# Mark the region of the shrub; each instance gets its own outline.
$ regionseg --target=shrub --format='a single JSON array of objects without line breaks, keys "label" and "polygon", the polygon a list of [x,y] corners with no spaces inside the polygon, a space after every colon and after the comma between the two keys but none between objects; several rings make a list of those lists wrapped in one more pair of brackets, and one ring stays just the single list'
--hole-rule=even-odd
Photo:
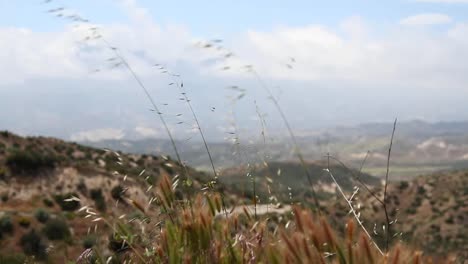
[{"label": "shrub", "polygon": [[56,194],[54,197],[54,199],[59,206],[60,206],[62,210],[67,211],[73,211],[77,210],[80,206],[80,202],[76,200],[69,201],[68,199],[70,199],[73,197],[77,197],[77,194],[73,193],[70,193],[66,194]]},{"label": "shrub", "polygon": [[129,246],[125,240],[121,238],[118,234],[114,234],[109,236],[109,242],[108,246],[110,250],[111,250],[114,252],[121,252],[125,251],[129,249]]},{"label": "shrub", "polygon": [[412,206],[414,207],[418,207],[422,205],[422,198],[420,196],[416,196],[414,201],[412,202]]},{"label": "shrub", "polygon": [[67,220],[72,220],[76,218],[76,214],[73,212],[64,212],[63,215]]},{"label": "shrub", "polygon": [[27,217],[23,217],[25,216],[21,217],[20,217],[18,221],[18,223],[21,227],[26,228],[28,228],[30,226],[31,222],[31,220]]},{"label": "shrub", "polygon": [[44,223],[48,221],[49,217],[49,213],[45,210],[41,208],[36,210],[35,215],[36,218],[39,222]]},{"label": "shrub", "polygon": [[1,198],[2,202],[7,202],[9,198],[8,193],[3,193],[2,195],[1,193]]},{"label": "shrub", "polygon": [[39,234],[36,233],[34,229],[31,230],[31,231],[22,236],[20,242],[21,246],[23,249],[24,253],[28,255],[32,255],[39,259],[45,259],[46,257],[46,248]]},{"label": "shrub", "polygon": [[452,215],[450,215],[445,221],[445,223],[450,224],[454,224],[454,219]]},{"label": "shrub", "polygon": [[99,211],[104,212],[106,209],[106,204],[105,199],[102,193],[102,190],[100,189],[93,189],[90,191],[90,195],[93,200],[94,200],[96,207]]},{"label": "shrub", "polygon": [[97,239],[96,237],[92,235],[89,235],[85,237],[82,242],[83,247],[86,249],[92,248],[95,244],[96,246]]},{"label": "shrub", "polygon": [[123,200],[123,194],[124,190],[122,186],[118,185],[111,189],[111,194],[112,198],[119,201]]},{"label": "shrub", "polygon": [[53,207],[54,204],[53,201],[47,198],[44,198],[43,201],[44,205],[46,205],[48,207]]},{"label": "shrub", "polygon": [[401,181],[399,185],[399,189],[402,190],[406,189],[407,187],[408,189],[409,183],[406,181]]},{"label": "shrub", "polygon": [[0,218],[0,232],[3,233],[13,233],[14,229],[13,223],[10,216],[2,216],[4,217]]},{"label": "shrub", "polygon": [[5,168],[1,167],[0,168],[0,179],[4,179],[6,175],[6,171]]},{"label": "shrub", "polygon": [[426,192],[425,188],[422,186],[418,186],[417,191],[418,194],[420,195],[424,195]]},{"label": "shrub", "polygon": [[10,136],[10,132],[6,131],[0,131],[0,136],[5,137],[3,138],[8,138]]},{"label": "shrub", "polygon": [[70,232],[69,228],[67,224],[64,220],[58,219],[51,219],[51,220],[47,222],[43,230],[44,234],[46,235],[48,239],[53,240],[62,240],[67,238],[70,236]]},{"label": "shrub", "polygon": [[87,191],[87,187],[84,181],[85,180],[80,180],[80,182],[78,183],[76,187],[77,187],[77,191],[78,191],[84,195],[86,195]]},{"label": "shrub", "polygon": [[6,163],[10,170],[16,173],[32,173],[36,172],[41,169],[54,168],[57,160],[55,156],[45,154],[41,154],[37,152],[33,151],[29,151],[15,150],[6,158]]}]

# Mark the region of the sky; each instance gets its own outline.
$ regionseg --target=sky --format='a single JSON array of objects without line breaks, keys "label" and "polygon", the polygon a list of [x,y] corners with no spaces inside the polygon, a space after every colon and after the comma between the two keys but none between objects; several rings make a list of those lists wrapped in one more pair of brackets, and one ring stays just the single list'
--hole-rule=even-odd
[{"label": "sky", "polygon": [[[433,122],[443,120],[468,120],[465,99],[468,95],[468,0],[318,1],[240,0],[236,1],[72,0],[63,1],[23,0],[0,0],[0,127],[24,135],[47,135],[72,140],[92,140],[146,137],[166,137],[163,128],[144,92],[126,67],[117,61],[113,48],[123,57],[153,98],[177,138],[191,138],[196,131],[191,114],[174,82],[182,83],[202,126],[210,138],[222,138],[236,127],[247,135],[259,134],[262,118],[273,134],[285,130],[270,97],[274,96],[281,105],[293,128],[298,131],[306,131],[341,125],[352,125],[369,122],[391,122],[396,116],[401,120],[421,119]],[[176,74],[181,77],[170,77],[163,70]],[[164,65],[165,69],[158,69],[155,64]]]}]

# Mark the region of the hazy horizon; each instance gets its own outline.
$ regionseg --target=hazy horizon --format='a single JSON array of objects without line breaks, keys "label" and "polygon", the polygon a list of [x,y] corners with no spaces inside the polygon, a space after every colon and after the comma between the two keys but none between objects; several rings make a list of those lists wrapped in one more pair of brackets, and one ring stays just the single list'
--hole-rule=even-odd
[{"label": "hazy horizon", "polygon": [[[372,2],[360,1],[353,4],[334,1],[325,3],[264,1],[215,4],[185,2],[139,1],[133,0],[103,1],[96,5],[93,1],[54,1],[47,3],[39,1],[24,2],[0,1],[0,47],[2,80],[0,84],[0,128],[25,135],[44,135],[73,140],[125,138],[130,132],[145,137],[166,137],[164,132],[147,99],[125,68],[112,66],[112,53],[100,39],[88,39],[90,26],[99,28],[99,34],[119,50],[142,80],[166,117],[176,137],[183,139],[193,134],[194,126],[191,116],[177,89],[169,84],[174,82],[153,65],[158,63],[181,76],[184,86],[205,131],[211,138],[220,138],[235,125],[246,132],[261,131],[256,105],[271,131],[285,130],[277,112],[255,78],[243,66],[252,65],[279,101],[295,131],[312,130],[374,122],[391,122],[396,117],[403,121],[417,119],[433,122],[468,120],[466,109],[468,70],[468,1],[429,0]],[[73,22],[71,18],[78,15],[90,20],[85,25]],[[242,95],[242,99],[233,104],[231,98]],[[209,40],[215,46],[204,48]],[[241,88],[234,91],[231,86]]]}]

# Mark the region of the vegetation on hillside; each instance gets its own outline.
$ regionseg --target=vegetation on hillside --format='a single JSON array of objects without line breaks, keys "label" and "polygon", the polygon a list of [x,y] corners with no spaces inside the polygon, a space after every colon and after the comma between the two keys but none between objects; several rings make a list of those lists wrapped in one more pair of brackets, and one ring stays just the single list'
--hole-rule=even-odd
[{"label": "vegetation on hillside", "polygon": [[[381,230],[374,230],[374,223],[380,225],[385,222],[381,209],[372,198],[361,191],[353,202],[371,236],[366,235],[355,219],[351,219],[347,205],[342,203],[342,198],[330,194],[321,201],[322,211],[312,209],[297,196],[293,202],[287,199],[283,201],[257,200],[268,205],[268,211],[255,213],[253,197],[245,196],[253,185],[246,185],[244,190],[210,183],[209,177],[191,170],[192,182],[183,179],[184,169],[166,157],[138,156],[86,148],[88,155],[99,161],[80,159],[76,152],[81,146],[45,138],[22,138],[9,134],[9,140],[0,139],[3,144],[21,149],[31,141],[35,142],[38,148],[55,150],[54,155],[63,156],[52,172],[46,166],[37,172],[44,176],[39,180],[15,183],[16,176],[5,164],[9,149],[0,156],[0,166],[6,168],[7,176],[0,185],[0,192],[8,198],[0,203],[4,215],[0,218],[1,240],[0,257],[6,259],[28,259],[32,256],[55,263],[80,259],[84,263],[89,260],[105,263],[110,258],[112,263],[131,259],[135,262],[158,263],[178,263],[194,259],[191,263],[202,263],[208,260],[217,260],[221,263],[245,262],[270,263],[299,263],[299,259],[330,263],[371,263],[398,258],[397,263],[423,262],[431,258],[439,262],[439,256],[453,256],[458,263],[464,256],[466,207],[463,202],[467,193],[465,172],[422,177],[414,181],[389,184],[389,198],[391,217],[399,221],[391,228],[398,236],[392,239],[392,245],[387,255],[380,255],[379,250],[385,251]],[[287,174],[288,169],[272,162],[271,169],[275,183],[281,177],[294,177]],[[131,163],[144,165],[135,170],[136,174],[122,174],[131,171],[118,163]],[[262,185],[268,182],[266,176],[257,178],[258,195],[262,196]],[[353,176],[333,167],[341,181]],[[29,195],[14,193],[19,189],[28,189]],[[98,160],[114,162],[109,166]],[[351,196],[355,188],[346,190]],[[413,245],[421,249],[419,253],[413,249]],[[368,178],[371,188],[373,178]],[[60,152],[71,148],[75,151]],[[291,211],[290,203],[296,204]],[[225,212],[222,197],[226,203]]]},{"label": "vegetation on hillside", "polygon": [[[244,168],[232,168],[225,170],[221,173],[220,180],[231,192],[241,193],[252,200],[254,196],[252,185],[254,180],[256,185],[256,198],[261,203],[271,203],[272,198],[275,202],[288,203],[302,203],[313,204],[310,188],[305,179],[303,173],[302,165],[295,162],[269,162],[254,167],[252,166]],[[380,180],[377,178],[365,173],[360,173],[355,170],[350,170],[338,164],[331,164],[330,168],[333,172],[337,181],[344,190],[353,192],[353,186],[359,185],[355,177],[359,176],[360,180],[368,185],[373,187],[380,186]],[[334,196],[336,185],[325,170],[328,164],[316,162],[306,164],[311,175],[311,181],[315,186],[319,186],[316,191],[322,201]]]},{"label": "vegetation on hillside", "polygon": [[[468,231],[467,227],[468,215],[468,188],[468,171],[455,171],[422,176],[412,181],[404,181],[389,185],[389,197],[388,202],[390,215],[395,222],[392,228],[397,236],[426,252],[436,255],[443,256],[451,252],[457,252],[460,259],[468,259]],[[374,225],[381,226],[385,221],[385,216],[373,197],[367,194],[362,194],[359,201],[361,205],[360,210],[363,219],[372,219],[372,222],[368,221],[367,226],[369,230],[374,230]],[[331,211],[329,215],[337,214],[341,216],[340,211],[347,207],[342,201],[338,201]],[[382,240],[381,230],[377,230],[379,234],[375,236],[375,240]],[[382,196],[382,190],[376,189],[377,194]],[[341,221],[342,217],[337,218]]]}]

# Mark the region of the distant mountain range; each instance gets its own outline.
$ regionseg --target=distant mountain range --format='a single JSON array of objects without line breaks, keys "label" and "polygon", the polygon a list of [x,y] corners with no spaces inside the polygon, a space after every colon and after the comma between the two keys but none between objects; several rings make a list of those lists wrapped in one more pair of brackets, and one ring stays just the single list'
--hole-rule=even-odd
[{"label": "distant mountain range", "polygon": [[[455,168],[468,168],[468,121],[454,122],[443,122],[431,123],[417,120],[398,123],[394,141],[391,159],[392,168],[395,173],[394,178],[403,179],[423,173],[427,173]],[[370,123],[351,127],[337,127],[332,129],[317,131],[299,131],[297,138],[302,153],[307,160],[312,161],[323,160],[324,156],[328,153],[358,168],[366,155],[367,151],[370,151],[364,168],[366,172],[379,176],[384,174],[393,123]],[[240,165],[259,162],[264,158],[270,161],[292,161],[296,160],[289,138],[283,137],[274,141],[267,139],[266,145],[262,142],[255,142],[235,144],[228,142],[208,142],[210,150],[217,168],[222,169]],[[86,145],[102,148],[110,148],[132,153],[145,153],[149,154],[166,153],[173,153],[172,147],[169,141],[165,139],[148,139],[135,140],[106,140],[95,142],[80,142]],[[202,141],[191,141],[177,141],[182,157],[189,164],[199,169],[210,169],[210,164]]]}]

